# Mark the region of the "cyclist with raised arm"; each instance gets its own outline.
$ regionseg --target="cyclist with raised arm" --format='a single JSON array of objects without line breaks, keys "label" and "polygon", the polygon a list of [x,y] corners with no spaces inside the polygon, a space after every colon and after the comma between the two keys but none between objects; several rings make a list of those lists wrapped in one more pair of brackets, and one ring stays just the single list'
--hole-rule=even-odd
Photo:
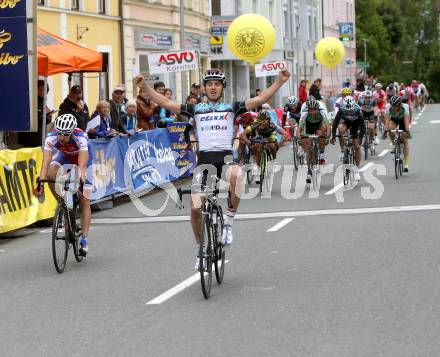
[{"label": "cyclist with raised arm", "polygon": [[[207,103],[200,103],[195,105],[187,104],[182,105],[172,101],[165,97],[158,94],[147,84],[142,75],[137,76],[136,83],[157,104],[173,112],[182,114],[191,118],[185,133],[185,139],[189,142],[189,131],[195,128],[199,142],[199,148],[198,165],[214,165],[217,170],[217,177],[221,176],[222,168],[226,157],[232,156],[232,148],[235,126],[235,116],[253,110],[267,102],[290,77],[289,71],[285,70],[280,72],[276,81],[257,96],[241,102],[226,103],[222,101],[226,80],[224,73],[218,69],[208,69],[203,76],[203,84],[207,98]],[[241,168],[237,165],[228,166],[226,175],[229,180],[229,190],[231,197],[231,204],[226,213],[224,230],[221,239],[222,243],[228,245],[233,242],[232,227],[235,215],[239,204],[239,191],[241,176]],[[196,198],[191,200],[191,223],[197,244],[199,242],[200,230],[200,208],[195,206]],[[198,270],[198,258],[196,264]]]},{"label": "cyclist with raised arm", "polygon": [[[390,101],[386,108],[386,115],[388,119],[388,125],[386,130],[393,130],[397,128],[405,131],[402,136],[403,141],[404,153],[404,172],[409,172],[409,144],[408,140],[410,137],[409,127],[410,119],[410,114],[408,105],[402,102],[402,98],[399,96],[393,96]],[[390,131],[390,139],[393,145],[395,140],[395,134]]]},{"label": "cyclist with raised arm", "polygon": [[370,140],[373,141],[375,145],[379,145],[379,139],[376,131],[377,127],[377,114],[379,110],[376,102],[373,97],[371,90],[365,90],[363,94],[358,103],[358,104],[361,109],[364,119],[368,121]]},{"label": "cyclist with raised arm", "polygon": [[[240,135],[240,140],[251,147],[252,152],[255,154],[257,166],[260,166],[261,156],[265,145],[267,145],[271,152],[273,159],[275,159],[279,147],[287,138],[285,130],[281,127],[277,127],[271,120],[271,116],[269,112],[265,110],[261,110],[258,114],[256,122],[250,126],[247,127]],[[264,139],[269,142],[266,144],[256,142],[252,144],[248,137],[252,137]],[[282,134],[282,139],[278,145],[277,140],[277,133]]]},{"label": "cyclist with raised arm", "polygon": [[[330,127],[327,113],[320,104],[313,96],[309,96],[303,107],[305,109],[302,114],[297,130],[297,137],[300,138],[303,134],[308,135],[328,136],[330,132]],[[311,167],[312,159],[313,155],[312,150],[311,139],[306,137],[301,139],[307,158],[308,169],[306,181],[307,183],[311,183],[312,172]],[[320,164],[325,164],[326,160],[324,152],[325,152],[326,140],[325,138],[319,138],[320,156]]]},{"label": "cyclist with raised arm", "polygon": [[[343,137],[348,129],[350,129],[351,137],[355,152],[355,161],[358,168],[361,162],[361,148],[360,144],[365,131],[364,121],[361,109],[360,108],[351,96],[347,96],[344,100],[342,108],[338,112],[335,118],[332,129],[332,136],[331,143],[335,145],[336,139],[336,132],[337,128],[340,136],[339,140],[341,151],[341,158],[343,158],[344,148],[344,141]],[[356,182],[360,180],[360,174],[356,170],[355,177]]]},{"label": "cyclist with raised arm", "polygon": [[[64,114],[57,117],[54,124],[54,130],[49,133],[45,141],[43,152],[43,160],[40,175],[40,179],[45,180],[55,180],[59,169],[64,165],[77,165],[79,168],[80,178],[82,182],[86,184],[83,190],[83,194],[79,195],[79,201],[81,214],[82,236],[80,243],[80,254],[84,256],[88,254],[88,235],[91,219],[91,214],[90,203],[88,198],[90,191],[90,184],[86,179],[88,165],[91,165],[91,157],[89,154],[89,144],[87,134],[77,127],[77,119],[71,114]],[[54,197],[58,197],[53,182],[48,185]],[[35,196],[40,197],[44,191],[44,185],[40,185],[40,190],[35,192]]]}]

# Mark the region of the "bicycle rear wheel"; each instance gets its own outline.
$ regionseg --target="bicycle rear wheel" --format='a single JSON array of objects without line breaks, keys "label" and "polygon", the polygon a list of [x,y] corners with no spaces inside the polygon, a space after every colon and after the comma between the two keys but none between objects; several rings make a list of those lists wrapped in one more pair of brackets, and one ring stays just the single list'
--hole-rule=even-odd
[{"label": "bicycle rear wheel", "polygon": [[223,233],[224,223],[223,213],[221,206],[216,206],[217,223],[213,227],[214,237],[213,241],[215,246],[215,264],[214,262],[215,270],[215,274],[218,285],[222,283],[224,275],[225,263],[225,248],[219,241]]},{"label": "bicycle rear wheel", "polygon": [[64,203],[65,202],[60,202],[56,208],[52,230],[52,252],[55,268],[58,273],[62,273],[64,270],[66,265],[69,245],[70,224],[67,212],[67,208]]},{"label": "bicycle rear wheel", "polygon": [[253,180],[252,163],[253,160],[251,160],[252,156],[250,149],[246,146],[244,149],[244,164],[246,168],[246,172],[247,180],[248,184],[251,185]]},{"label": "bicycle rear wheel", "polygon": [[[211,232],[211,224],[209,219],[206,214],[202,214],[201,221],[201,229],[199,251],[199,268],[202,291],[205,299],[208,299],[210,295],[212,282],[212,256],[213,252]],[[203,248],[206,245],[206,253]]]},{"label": "bicycle rear wheel", "polygon": [[398,179],[399,179],[399,175],[400,157],[400,148],[399,143],[396,142],[395,149],[394,147],[395,153],[395,173],[395,178]]},{"label": "bicycle rear wheel", "polygon": [[367,133],[366,133],[363,141],[364,155],[365,160],[368,160],[369,149],[370,143],[369,133],[367,130]]}]

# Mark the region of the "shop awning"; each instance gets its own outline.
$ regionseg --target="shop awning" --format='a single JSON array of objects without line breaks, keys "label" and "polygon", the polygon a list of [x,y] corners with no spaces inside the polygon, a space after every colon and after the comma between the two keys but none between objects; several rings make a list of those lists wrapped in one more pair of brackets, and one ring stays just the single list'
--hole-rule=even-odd
[{"label": "shop awning", "polygon": [[38,75],[47,77],[48,76],[61,73],[84,72],[103,72],[103,57],[101,53],[91,50],[47,32],[39,28],[37,32],[38,66]]}]

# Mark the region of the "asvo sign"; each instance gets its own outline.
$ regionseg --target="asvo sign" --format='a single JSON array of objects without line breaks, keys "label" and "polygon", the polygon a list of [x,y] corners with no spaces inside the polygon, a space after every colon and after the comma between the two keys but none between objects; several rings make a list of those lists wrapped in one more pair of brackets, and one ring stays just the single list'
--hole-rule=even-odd
[{"label": "asvo sign", "polygon": [[150,74],[158,74],[174,72],[192,70],[196,70],[198,67],[197,55],[196,51],[190,50],[180,51],[165,52],[153,53],[148,55],[148,60],[149,64]]},{"label": "asvo sign", "polygon": [[273,61],[275,62],[264,63],[255,65],[255,71],[256,77],[272,76],[276,75],[282,70],[287,69],[287,63],[284,61]]}]

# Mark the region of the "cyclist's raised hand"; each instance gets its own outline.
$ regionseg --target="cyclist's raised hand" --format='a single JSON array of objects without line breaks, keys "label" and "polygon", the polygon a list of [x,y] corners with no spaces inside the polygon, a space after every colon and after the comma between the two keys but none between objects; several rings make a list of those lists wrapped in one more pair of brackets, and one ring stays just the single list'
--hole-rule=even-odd
[{"label": "cyclist's raised hand", "polygon": [[290,72],[286,69],[279,72],[279,78],[282,82],[286,82],[290,77]]}]

